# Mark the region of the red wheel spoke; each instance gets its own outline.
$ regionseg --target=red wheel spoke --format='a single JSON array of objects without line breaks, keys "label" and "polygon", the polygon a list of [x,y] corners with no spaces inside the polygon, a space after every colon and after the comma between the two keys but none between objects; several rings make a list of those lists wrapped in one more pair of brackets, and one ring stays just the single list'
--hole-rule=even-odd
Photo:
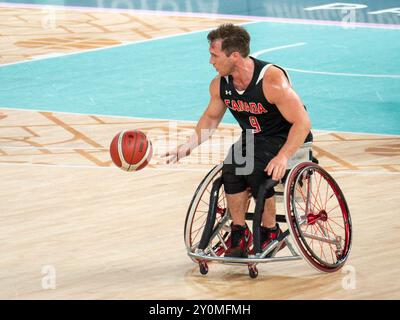
[{"label": "red wheel spoke", "polygon": [[[329,248],[331,249],[332,263],[336,263],[336,259],[334,253],[335,248],[333,243],[329,243]],[[325,227],[325,229],[328,233],[329,236],[329,231],[327,227]],[[336,233],[332,231],[334,230],[331,230],[334,235]]]},{"label": "red wheel spoke", "polygon": [[[319,234],[320,232],[322,238],[326,238],[321,227],[317,222],[315,225],[314,225],[317,231],[319,231]],[[317,232],[316,235],[318,236]]]},{"label": "red wheel spoke", "polygon": [[[325,230],[327,229],[319,224],[315,224],[317,225],[312,225],[313,233],[314,231],[314,236],[318,237],[320,236],[323,238],[327,238],[323,232],[323,230]],[[323,261],[329,262],[324,249],[325,248],[324,246],[325,242],[317,240],[320,247],[320,254],[319,256],[322,260],[322,258],[326,259]],[[335,260],[333,254],[333,250],[332,245],[334,244],[329,243],[325,243],[330,246],[327,247],[331,254],[333,263]]]},{"label": "red wheel spoke", "polygon": [[334,236],[336,239],[338,235],[335,233],[332,227],[329,222],[329,220],[326,221],[327,226],[329,226],[330,230],[330,231]]},{"label": "red wheel spoke", "polygon": [[[312,192],[313,198],[314,196],[315,204],[316,204],[313,208],[317,207],[318,210],[322,210],[323,209],[322,204],[319,203],[317,197],[318,193],[319,195],[319,190],[322,177],[320,174],[320,178],[317,189],[315,195],[313,191]],[[316,185],[317,183],[317,178],[315,172],[314,174],[314,178]],[[318,206],[318,207],[316,206],[317,204]]]},{"label": "red wheel spoke", "polygon": [[334,223],[338,226],[343,229],[345,229],[344,226],[341,225],[333,220],[329,218],[327,219]]},{"label": "red wheel spoke", "polygon": [[[313,211],[315,211],[315,208],[319,211],[323,210],[321,208],[317,206],[317,204],[319,205],[317,201],[313,202],[312,203],[313,207]],[[311,195],[313,196],[314,200],[316,200],[316,197],[313,191],[311,191]]]},{"label": "red wheel spoke", "polygon": [[330,187],[329,183],[325,184],[327,185],[325,196],[326,201],[325,204],[325,209],[327,207],[327,203],[329,200],[328,199],[328,195],[329,185]]},{"label": "red wheel spoke", "polygon": [[[311,238],[311,240],[310,244],[313,251],[314,251],[314,247],[313,242],[314,242],[314,238]],[[312,232],[312,231],[311,230],[311,232]]]},{"label": "red wheel spoke", "polygon": [[331,199],[336,199],[335,194],[336,193],[332,193],[328,199],[327,199],[325,208],[327,208],[328,204]]},{"label": "red wheel spoke", "polygon": [[326,208],[324,207],[323,207],[323,203],[321,197],[321,193],[319,192],[322,180],[322,176],[323,177],[320,173],[320,178],[318,187],[318,191],[317,193],[319,197],[320,201],[319,203],[321,206],[321,208]]},{"label": "red wheel spoke", "polygon": [[309,197],[310,191],[310,178],[307,178],[306,190],[307,194],[307,198],[305,202],[305,208],[304,213],[307,215],[310,211],[310,201]]},{"label": "red wheel spoke", "polygon": [[329,215],[330,220],[331,219],[334,218],[343,219],[343,216],[337,216]]},{"label": "red wheel spoke", "polygon": [[295,200],[296,203],[300,208],[301,209],[306,213],[306,210],[300,205],[301,204],[296,201],[298,200]]},{"label": "red wheel spoke", "polygon": [[[208,213],[208,209],[207,211],[203,210],[198,210],[195,212],[200,212],[204,214],[199,217],[205,216],[203,215]],[[200,218],[195,219],[197,220],[193,220],[196,221]]]},{"label": "red wheel spoke", "polygon": [[204,223],[203,225],[199,227],[200,228],[194,230],[193,232],[192,230],[192,236],[195,231],[196,233],[192,238],[192,239],[196,239],[200,231],[200,230],[204,228]]},{"label": "red wheel spoke", "polygon": [[[329,246],[332,258],[332,262],[335,262],[335,259],[333,253],[334,248],[332,243],[327,243]],[[330,232],[328,228],[324,225],[325,224],[323,221],[322,225],[323,224],[323,226],[320,225],[320,227],[324,229],[327,233],[329,238],[329,232]],[[336,234],[333,231],[331,232],[334,234]]]},{"label": "red wheel spoke", "polygon": [[[320,242],[322,241],[318,241],[319,247],[320,245],[321,252],[320,256],[324,255],[323,248],[323,243]],[[318,236],[318,229],[316,232],[315,229],[318,228],[314,225],[312,225],[312,227],[314,231],[314,235],[317,236]]]},{"label": "red wheel spoke", "polygon": [[335,209],[340,206],[339,202],[336,206],[328,211],[327,214],[334,210]]},{"label": "red wheel spoke", "polygon": [[306,226],[306,230],[305,228],[304,233],[306,233],[308,228],[310,225],[308,223]]},{"label": "red wheel spoke", "polygon": [[[313,201],[313,210],[314,212],[316,207],[317,208],[319,212],[322,208],[320,207],[320,203],[319,205],[318,200],[315,193],[314,193],[312,189],[311,190],[311,194],[315,201],[314,203]],[[315,184],[317,184],[316,177],[314,173],[313,177],[314,175]],[[318,186],[317,193],[319,189],[319,188]]]},{"label": "red wheel spoke", "polygon": [[304,196],[302,188],[298,185],[297,184],[298,191],[300,191],[302,197],[304,202],[306,203],[306,197]]},{"label": "red wheel spoke", "polygon": [[[327,222],[326,220],[324,223],[323,221],[324,226],[324,230],[328,233],[329,236],[329,233],[333,234],[335,237],[336,235],[332,228]],[[328,227],[329,225],[329,229]]]}]

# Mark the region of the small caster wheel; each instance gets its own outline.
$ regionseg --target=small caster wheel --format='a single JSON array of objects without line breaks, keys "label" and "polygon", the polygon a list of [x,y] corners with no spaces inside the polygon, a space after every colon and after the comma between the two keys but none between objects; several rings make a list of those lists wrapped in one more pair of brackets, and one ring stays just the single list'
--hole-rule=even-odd
[{"label": "small caster wheel", "polygon": [[200,272],[202,275],[206,275],[208,272],[208,266],[206,262],[205,261],[201,261],[200,263],[199,261],[199,266]]},{"label": "small caster wheel", "polygon": [[258,274],[258,270],[256,266],[254,265],[255,266],[250,266],[248,267],[249,271],[249,276],[254,279],[255,278],[257,278]]}]

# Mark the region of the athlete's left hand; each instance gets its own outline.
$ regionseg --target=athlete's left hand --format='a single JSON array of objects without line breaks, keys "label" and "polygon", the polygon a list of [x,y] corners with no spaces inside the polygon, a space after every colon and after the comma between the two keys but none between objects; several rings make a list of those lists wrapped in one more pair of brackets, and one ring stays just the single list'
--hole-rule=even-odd
[{"label": "athlete's left hand", "polygon": [[268,175],[272,175],[272,179],[277,181],[281,179],[284,175],[286,170],[288,159],[285,155],[279,154],[273,158],[268,164],[264,170]]}]

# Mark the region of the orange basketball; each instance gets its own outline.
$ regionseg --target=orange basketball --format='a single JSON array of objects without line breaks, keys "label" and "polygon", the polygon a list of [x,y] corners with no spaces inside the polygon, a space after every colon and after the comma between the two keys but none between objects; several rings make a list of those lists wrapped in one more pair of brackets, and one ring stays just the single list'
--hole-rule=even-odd
[{"label": "orange basketball", "polygon": [[113,163],[118,167],[125,171],[137,171],[143,169],[150,161],[153,151],[151,141],[147,139],[146,135],[142,132],[138,130],[124,130],[126,131],[119,132],[113,139],[110,146],[110,153]]}]

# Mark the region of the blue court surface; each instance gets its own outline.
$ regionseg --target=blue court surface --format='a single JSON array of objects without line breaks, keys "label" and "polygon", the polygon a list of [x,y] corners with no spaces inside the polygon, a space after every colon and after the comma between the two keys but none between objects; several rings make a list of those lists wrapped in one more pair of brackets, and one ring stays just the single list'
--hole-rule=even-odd
[{"label": "blue court surface", "polygon": [[[208,102],[208,88],[210,80],[217,74],[209,63],[208,44],[206,38],[208,31],[203,31],[57,57],[15,64],[0,66],[0,106],[6,108],[16,108],[79,113],[196,121],[201,115]],[[288,70],[294,87],[309,111],[314,129],[400,135],[400,29],[288,23],[260,21],[244,24],[252,37],[252,53],[259,58],[280,65]],[[236,123],[227,111],[223,122]],[[50,1],[35,1],[43,4]]]}]

